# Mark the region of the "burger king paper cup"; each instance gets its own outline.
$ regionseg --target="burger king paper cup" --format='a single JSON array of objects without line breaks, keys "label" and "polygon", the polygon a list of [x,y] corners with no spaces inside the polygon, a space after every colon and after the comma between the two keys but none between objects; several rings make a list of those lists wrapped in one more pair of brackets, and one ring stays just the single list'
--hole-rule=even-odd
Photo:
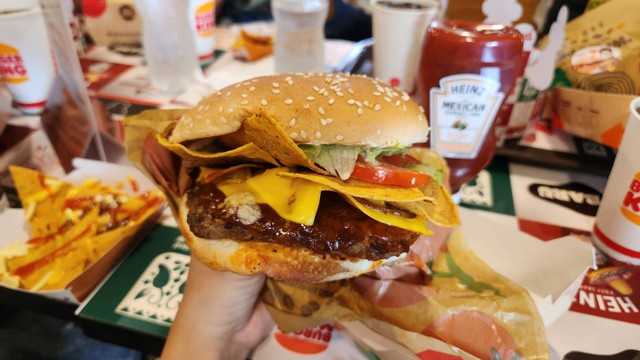
[{"label": "burger king paper cup", "polygon": [[52,87],[55,74],[55,69],[50,41],[44,19],[40,7],[8,12],[0,12],[0,73],[13,99],[14,104],[26,114],[39,114],[44,108]]},{"label": "burger king paper cup", "polygon": [[630,116],[625,127],[625,131],[596,216],[594,226],[592,239],[595,246],[612,262],[625,264],[640,270],[640,98],[636,98],[630,104]]},{"label": "burger king paper cup", "polygon": [[425,32],[430,22],[435,19],[438,12],[438,4],[431,0],[372,0],[373,13],[372,17],[374,45],[373,50],[374,76],[403,91],[412,93],[414,89],[418,64]]},{"label": "burger king paper cup", "polygon": [[214,33],[215,23],[215,1],[211,0],[190,0],[190,20],[195,41],[196,51],[201,64],[206,64],[212,61],[214,57],[215,43]]}]

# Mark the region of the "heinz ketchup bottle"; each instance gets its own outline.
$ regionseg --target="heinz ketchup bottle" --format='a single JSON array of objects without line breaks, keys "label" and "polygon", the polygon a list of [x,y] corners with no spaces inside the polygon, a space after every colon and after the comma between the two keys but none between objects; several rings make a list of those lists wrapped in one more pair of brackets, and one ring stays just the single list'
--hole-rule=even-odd
[{"label": "heinz ketchup bottle", "polygon": [[494,130],[496,117],[505,98],[513,88],[523,48],[523,39],[520,33],[512,26],[452,21],[436,21],[429,26],[425,38],[418,72],[416,100],[424,107],[431,126],[430,146],[446,159],[451,171],[450,185],[452,193],[456,193],[464,183],[470,180],[489,163],[495,153],[496,141]]}]

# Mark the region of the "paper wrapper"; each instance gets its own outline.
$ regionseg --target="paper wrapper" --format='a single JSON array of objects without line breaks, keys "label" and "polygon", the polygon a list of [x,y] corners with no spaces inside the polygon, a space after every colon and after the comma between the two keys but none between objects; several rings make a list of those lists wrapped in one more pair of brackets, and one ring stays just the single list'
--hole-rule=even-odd
[{"label": "paper wrapper", "polygon": [[[278,327],[284,331],[294,331],[337,321],[360,321],[372,329],[384,334],[395,333],[395,341],[401,342],[415,353],[424,348],[425,340],[434,337],[475,357],[486,359],[495,358],[509,359],[521,356],[528,359],[548,359],[545,329],[535,304],[526,290],[494,271],[477,257],[467,246],[459,229],[437,229],[432,237],[420,237],[403,262],[393,267],[382,267],[373,273],[351,279],[324,283],[293,283],[268,279],[262,297]],[[186,172],[188,165],[177,156],[159,145],[156,140],[156,133],[165,134],[180,117],[182,110],[163,111],[153,110],[125,119],[125,136],[128,158],[165,191],[175,216],[179,199],[189,184]]]}]

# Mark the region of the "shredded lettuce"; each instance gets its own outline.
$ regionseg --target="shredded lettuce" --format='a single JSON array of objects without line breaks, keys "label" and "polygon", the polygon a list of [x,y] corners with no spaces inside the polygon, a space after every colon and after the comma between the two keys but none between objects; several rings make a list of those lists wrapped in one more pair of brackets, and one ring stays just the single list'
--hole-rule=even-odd
[{"label": "shredded lettuce", "polygon": [[332,145],[300,145],[300,147],[310,159],[328,171],[338,176],[343,180],[348,179],[353,171],[358,156],[361,152],[362,148],[358,146]]},{"label": "shredded lettuce", "polygon": [[[299,144],[299,146],[312,161],[344,180],[348,179],[353,171],[358,156],[362,154],[365,161],[372,164],[376,164],[378,156],[405,155],[409,152],[410,147],[384,148],[377,148],[328,144],[321,145]],[[427,164],[405,164],[405,168],[427,174],[440,184],[442,184],[444,174],[443,170]]]}]

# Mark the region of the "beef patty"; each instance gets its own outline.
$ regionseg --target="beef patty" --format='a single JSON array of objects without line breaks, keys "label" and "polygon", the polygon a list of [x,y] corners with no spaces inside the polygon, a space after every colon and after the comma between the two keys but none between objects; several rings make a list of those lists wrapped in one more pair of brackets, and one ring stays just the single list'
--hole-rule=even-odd
[{"label": "beef patty", "polygon": [[[268,205],[258,204],[261,215],[255,222],[248,224],[224,206],[225,195],[213,184],[196,185],[188,191],[187,198],[188,212],[187,221],[193,234],[204,239],[232,239],[238,241],[248,241],[271,242],[290,246],[307,248],[315,253],[342,258],[350,257],[359,259],[378,260],[399,255],[407,251],[417,238],[418,234],[407,230],[381,223],[369,217],[351,205],[339,195],[333,192],[323,192],[314,224],[309,226],[289,221],[281,217]],[[388,209],[386,211],[402,214],[402,210]]]}]

